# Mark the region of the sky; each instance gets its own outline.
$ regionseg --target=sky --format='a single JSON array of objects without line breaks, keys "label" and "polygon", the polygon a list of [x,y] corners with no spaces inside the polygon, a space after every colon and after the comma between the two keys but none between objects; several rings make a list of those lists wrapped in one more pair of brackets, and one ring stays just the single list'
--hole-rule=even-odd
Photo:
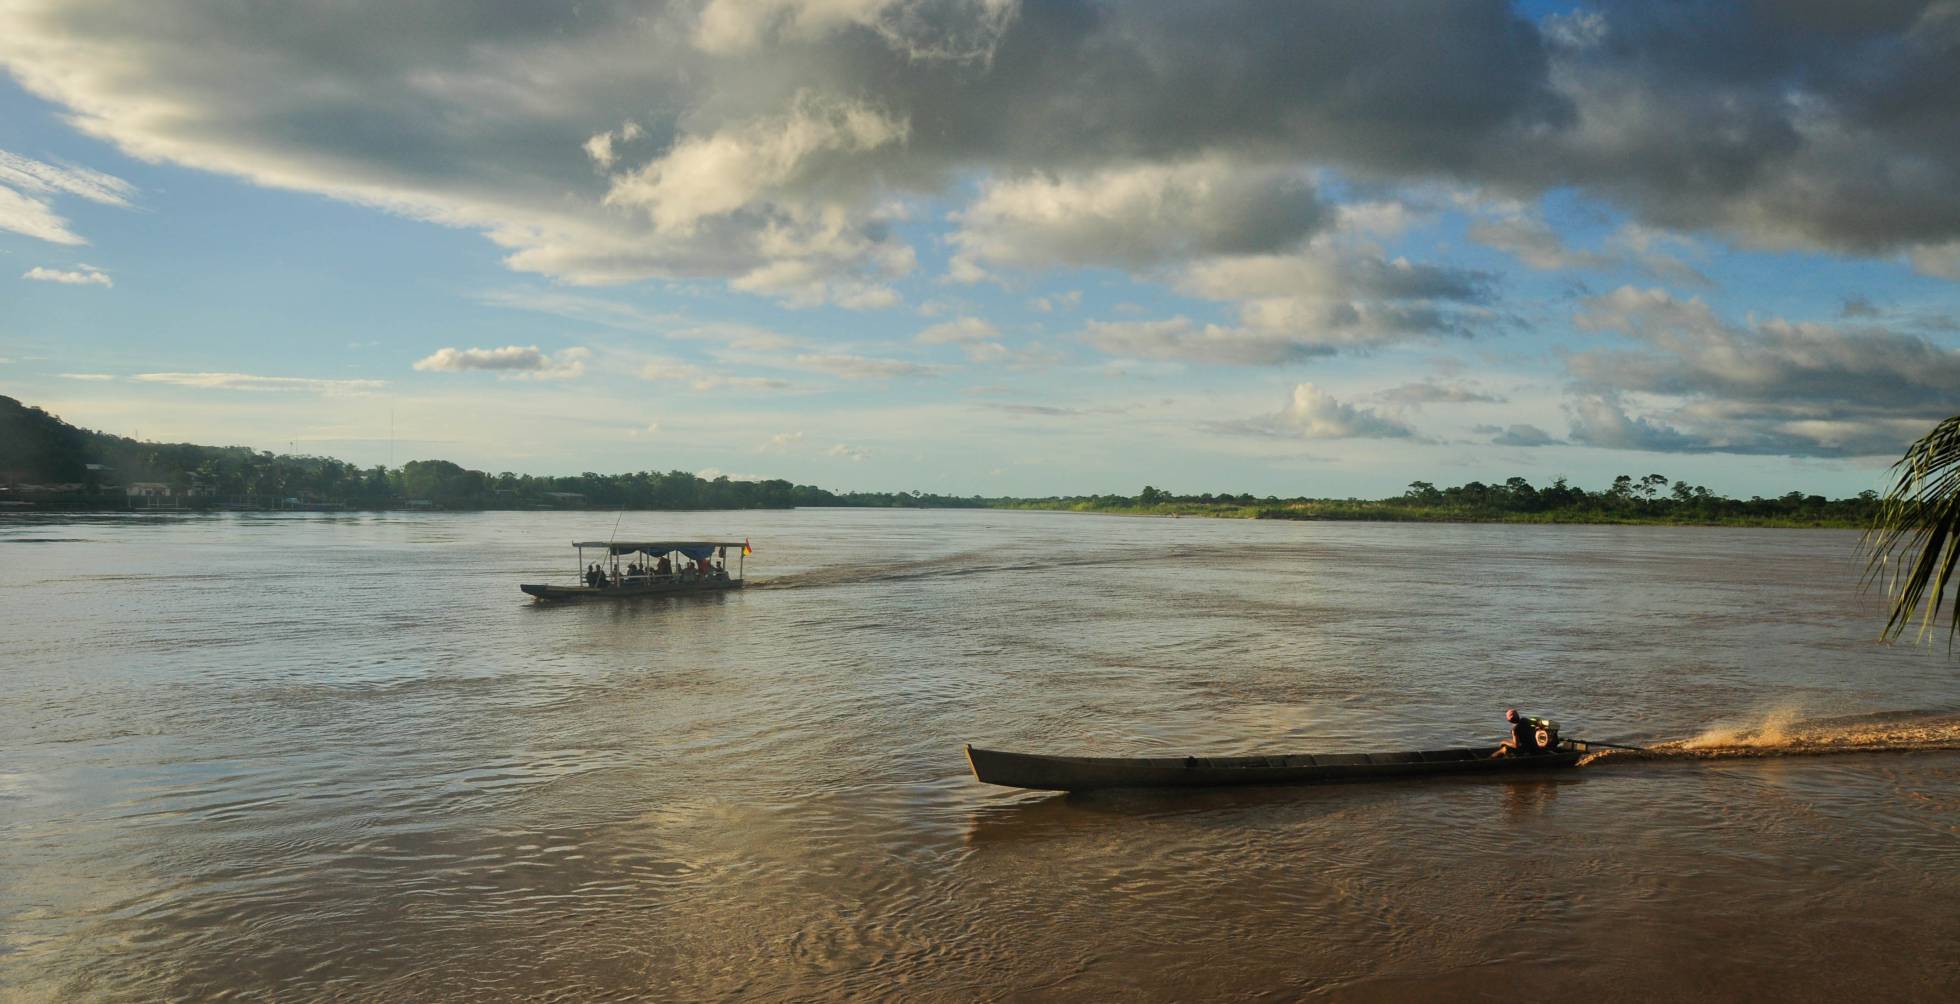
[{"label": "sky", "polygon": [[1881,489],[1905,444],[1960,408],[1960,5],[1953,2],[1626,3],[1095,3],[1076,0],[298,1],[264,5],[165,0],[0,0],[0,391],[81,425],[145,438],[330,455],[369,465],[439,457],[493,472],[688,470],[860,489],[999,495],[1171,492],[1382,497],[1416,480],[1608,483],[1616,474],[1662,474],[1738,496]]}]

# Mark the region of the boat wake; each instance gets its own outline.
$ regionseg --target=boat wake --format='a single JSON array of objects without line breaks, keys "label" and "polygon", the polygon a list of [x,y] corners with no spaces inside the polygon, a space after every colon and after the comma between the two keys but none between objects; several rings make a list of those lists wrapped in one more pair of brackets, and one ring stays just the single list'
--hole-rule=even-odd
[{"label": "boat wake", "polygon": [[1718,759],[1941,750],[1960,750],[1960,714],[1952,711],[1908,711],[1844,717],[1806,719],[1793,709],[1775,709],[1754,722],[1718,723],[1691,737],[1649,744],[1641,750],[1606,750],[1589,755],[1582,763],[1659,759]]},{"label": "boat wake", "polygon": [[1101,567],[1141,563],[1171,563],[1200,560],[1207,552],[1204,548],[1175,546],[1072,556],[1045,554],[1004,554],[998,551],[969,551],[916,560],[887,562],[874,566],[854,564],[823,567],[752,581],[749,589],[787,589],[948,578],[993,574],[1021,575],[1089,567]]}]

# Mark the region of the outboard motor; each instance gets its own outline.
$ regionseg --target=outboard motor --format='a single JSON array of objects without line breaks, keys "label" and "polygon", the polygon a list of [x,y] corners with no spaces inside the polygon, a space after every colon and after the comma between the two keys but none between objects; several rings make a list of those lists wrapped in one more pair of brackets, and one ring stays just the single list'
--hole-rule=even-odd
[{"label": "outboard motor", "polygon": [[1523,719],[1534,729],[1534,737],[1539,752],[1555,752],[1560,742],[1558,722],[1539,717],[1528,716]]}]

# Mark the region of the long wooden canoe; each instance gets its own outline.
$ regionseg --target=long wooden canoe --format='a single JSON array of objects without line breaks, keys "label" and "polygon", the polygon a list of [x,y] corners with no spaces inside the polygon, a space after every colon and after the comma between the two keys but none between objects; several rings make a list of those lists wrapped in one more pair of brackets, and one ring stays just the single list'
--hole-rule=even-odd
[{"label": "long wooden canoe", "polygon": [[1575,766],[1586,751],[1582,743],[1566,742],[1551,752],[1529,756],[1492,757],[1497,747],[1484,747],[1387,753],[1278,755],[1274,756],[1129,758],[1049,756],[981,749],[968,744],[964,749],[975,777],[983,783],[1040,790],[1076,791],[1111,788],[1178,787],[1305,783],[1402,778],[1422,775],[1502,772]]}]

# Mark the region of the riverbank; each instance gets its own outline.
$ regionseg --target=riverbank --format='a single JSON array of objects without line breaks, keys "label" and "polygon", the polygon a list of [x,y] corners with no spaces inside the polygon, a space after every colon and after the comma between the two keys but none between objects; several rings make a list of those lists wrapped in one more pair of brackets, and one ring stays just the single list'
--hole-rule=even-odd
[{"label": "riverbank", "polygon": [[1370,501],[1304,501],[1257,505],[1178,502],[1147,505],[1082,502],[1003,501],[992,504],[988,508],[1172,518],[1193,517],[1197,518],[1383,522],[1707,526],[1802,529],[1815,528],[1865,530],[1870,519],[1831,515],[1661,514],[1575,510],[1533,512],[1439,508]]}]

